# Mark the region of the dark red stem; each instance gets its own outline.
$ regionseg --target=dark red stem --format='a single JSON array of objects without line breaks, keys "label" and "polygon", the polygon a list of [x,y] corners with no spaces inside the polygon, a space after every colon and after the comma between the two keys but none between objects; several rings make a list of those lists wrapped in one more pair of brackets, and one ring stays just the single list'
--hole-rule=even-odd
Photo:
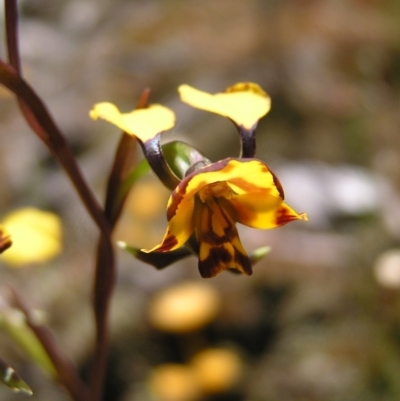
[{"label": "dark red stem", "polygon": [[51,116],[45,105],[37,94],[22,78],[18,45],[18,12],[16,0],[5,0],[6,32],[9,65],[0,60],[0,82],[16,95],[22,112],[28,124],[49,149],[64,169],[72,182],[89,214],[101,231],[101,236],[98,247],[94,289],[94,307],[96,322],[96,345],[91,386],[92,393],[89,399],[87,389],[83,387],[80,379],[73,367],[66,359],[56,346],[47,328],[32,325],[32,329],[42,343],[59,372],[61,381],[69,391],[74,399],[78,401],[88,400],[95,401],[101,401],[108,349],[108,312],[115,281],[115,269],[114,252],[111,240],[111,225],[86,182],[82,174],[71,149],[65,138]]},{"label": "dark red stem", "polygon": [[11,290],[14,306],[23,312],[25,316],[27,324],[41,343],[52,362],[57,372],[60,381],[67,389],[73,398],[77,401],[89,401],[89,390],[83,383],[77,373],[71,361],[61,354],[52,334],[49,329],[45,326],[38,324],[35,320],[30,309],[17,293],[13,290]]}]

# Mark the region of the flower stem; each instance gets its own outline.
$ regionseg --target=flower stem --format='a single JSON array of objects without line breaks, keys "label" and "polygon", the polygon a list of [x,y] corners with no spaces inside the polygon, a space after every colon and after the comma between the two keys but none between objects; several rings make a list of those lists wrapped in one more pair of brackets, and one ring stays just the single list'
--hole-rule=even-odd
[{"label": "flower stem", "polygon": [[[41,99],[35,92],[24,80],[21,75],[20,59],[18,47],[18,12],[16,0],[5,0],[6,30],[9,65],[0,59],[0,82],[16,95],[23,115],[32,129],[45,144],[63,168],[70,179],[87,211],[101,232],[97,254],[97,260],[94,284],[94,308],[96,323],[96,341],[95,358],[92,370],[91,395],[81,384],[80,379],[72,365],[68,364],[60,351],[56,346],[47,328],[32,324],[31,328],[45,348],[49,356],[56,367],[61,381],[76,401],[101,401],[107,358],[109,337],[108,332],[108,311],[115,280],[114,250],[111,241],[111,225],[104,212],[85,180],[76,161],[71,148]],[[29,312],[21,302],[15,297],[21,308],[25,308],[28,319]]]},{"label": "flower stem", "polygon": [[36,319],[34,318],[30,309],[18,294],[12,289],[13,304],[23,312],[26,319],[26,323],[35,335],[45,349],[48,356],[52,362],[57,372],[57,374],[61,382],[67,389],[75,401],[90,401],[88,389],[83,383],[77,374],[72,362],[61,353],[55,342],[53,335],[47,327],[37,323]]},{"label": "flower stem", "polygon": [[247,129],[242,126],[235,124],[238,130],[239,134],[241,138],[241,151],[240,158],[253,158],[255,157],[256,149],[256,142],[255,137],[257,124],[254,125],[251,129]]}]

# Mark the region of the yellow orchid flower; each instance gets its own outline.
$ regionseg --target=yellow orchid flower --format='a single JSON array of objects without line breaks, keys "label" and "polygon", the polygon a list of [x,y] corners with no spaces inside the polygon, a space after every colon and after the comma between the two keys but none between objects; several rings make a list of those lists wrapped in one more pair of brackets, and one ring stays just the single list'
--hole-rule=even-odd
[{"label": "yellow orchid flower", "polygon": [[188,85],[181,85],[178,89],[182,101],[194,107],[221,115],[229,118],[238,126],[250,130],[254,128],[260,118],[269,112],[271,105],[270,97],[262,90],[260,86],[254,83],[246,82],[248,83],[238,83],[226,89],[223,93],[211,94],[196,89]]},{"label": "yellow orchid flower", "polygon": [[191,173],[182,180],[173,192],[168,202],[167,211],[168,228],[161,243],[151,249],[141,251],[148,253],[155,252],[169,252],[177,249],[186,243],[194,232],[199,246],[199,271],[203,277],[212,277],[224,270],[232,268],[248,275],[252,274],[252,268],[250,260],[240,241],[235,224],[237,222],[251,227],[265,229],[274,228],[295,220],[308,220],[305,213],[298,214],[283,202],[283,193],[280,183],[264,163],[256,159],[241,159],[229,158],[201,168]]},{"label": "yellow orchid flower", "polygon": [[162,132],[172,128],[175,123],[175,115],[173,111],[159,104],[153,104],[148,106],[148,107],[136,109],[128,113],[121,113],[117,107],[113,104],[108,102],[103,102],[95,105],[89,114],[92,119],[96,120],[100,118],[109,122],[115,125],[125,132],[136,137],[140,141],[143,143],[153,139]]}]

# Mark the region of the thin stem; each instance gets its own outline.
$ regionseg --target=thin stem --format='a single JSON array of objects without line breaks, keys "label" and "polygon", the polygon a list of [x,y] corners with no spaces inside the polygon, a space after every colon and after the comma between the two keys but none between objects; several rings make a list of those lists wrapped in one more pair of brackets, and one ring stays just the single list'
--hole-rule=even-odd
[{"label": "thin stem", "polygon": [[109,235],[110,230],[109,225],[104,216],[103,211],[86,182],[74,157],[72,150],[59,129],[55,123],[43,102],[31,87],[20,77],[15,69],[0,60],[0,82],[15,94],[18,98],[23,115],[30,126],[37,135],[43,141],[59,162],[67,173],[78,193],[88,212],[102,232]]},{"label": "thin stem", "polygon": [[[111,227],[102,209],[85,181],[69,145],[40,98],[30,86],[22,79],[18,46],[18,13],[16,0],[5,0],[5,6],[7,41],[8,54],[10,66],[0,60],[0,82],[16,94],[22,112],[28,124],[49,149],[62,166],[71,180],[88,212],[102,233],[99,242],[95,278],[94,301],[94,307],[96,322],[96,346],[91,387],[91,401],[101,401],[108,351],[108,313],[110,301],[115,281],[115,268],[113,247],[111,243]],[[57,348],[50,333],[46,327],[36,326],[30,317],[29,312],[22,302],[16,296],[16,300],[27,315],[28,323],[47,351],[59,374],[61,380],[76,401],[83,401],[88,400],[89,394],[87,389],[83,387],[74,367],[65,359]]]},{"label": "thin stem", "polygon": [[115,284],[116,278],[116,272],[113,252],[109,249],[110,243],[108,239],[101,235],[98,243],[94,289],[94,309],[96,321],[96,343],[91,375],[90,382],[91,395],[92,395],[91,401],[101,401],[104,389],[104,380],[106,371],[109,347],[108,317],[109,315],[110,302]]},{"label": "thin stem", "polygon": [[256,142],[255,138],[257,123],[250,129],[247,129],[244,127],[235,123],[241,138],[241,149],[240,158],[254,158],[256,151]]},{"label": "thin stem", "polygon": [[85,181],[76,162],[73,152],[42,101],[32,88],[24,81],[21,75],[21,67],[18,42],[18,13],[17,0],[5,0],[5,11],[6,33],[7,48],[8,56],[11,67],[5,63],[1,61],[0,70],[1,82],[14,93],[17,95],[21,110],[26,120],[36,134],[44,141],[46,145],[64,168],[78,192],[90,215],[104,233],[109,232],[106,221],[103,215],[102,210]]},{"label": "thin stem", "polygon": [[[100,401],[103,395],[109,345],[108,320],[110,303],[116,279],[116,272],[113,252],[108,249],[109,243],[108,239],[101,235],[98,242],[94,288],[94,309],[96,320],[96,345],[90,381],[90,385],[93,401]],[[123,208],[128,192],[122,197],[120,195],[120,188],[133,167],[137,163],[136,150],[136,140],[130,135],[123,133],[114,158],[114,162],[109,177],[107,187],[105,205],[105,215],[112,229],[116,223]]]},{"label": "thin stem", "polygon": [[[167,163],[163,154],[160,142],[160,134],[151,139],[145,142],[139,141],[147,160],[148,160],[149,164],[155,173],[166,187],[170,189],[174,189],[179,184],[180,180],[176,176]],[[148,102],[150,94],[150,89],[146,88],[142,93],[137,104],[136,109],[144,108],[148,106]]]},{"label": "thin stem", "polygon": [[20,75],[21,69],[19,52],[18,43],[18,13],[17,0],[5,0],[5,9],[6,31],[6,38],[9,62],[15,69]]},{"label": "thin stem", "polygon": [[133,168],[137,163],[137,141],[133,136],[126,133],[123,133],[116,151],[112,168],[108,179],[105,204],[105,215],[112,228],[114,226],[119,217],[128,194],[127,190],[121,197],[121,188],[126,179],[131,172]]},{"label": "thin stem", "polygon": [[141,95],[135,108],[135,109],[139,109],[143,108],[148,107],[150,94],[150,88],[145,88],[141,94]]},{"label": "thin stem", "polygon": [[12,289],[13,302],[15,306],[23,312],[25,316],[27,324],[34,333],[46,351],[56,370],[61,382],[67,389],[73,398],[77,401],[86,401],[90,400],[88,388],[83,383],[77,374],[75,368],[70,360],[60,353],[53,336],[49,329],[45,326],[37,324],[30,309],[17,293]]},{"label": "thin stem", "polygon": [[[95,289],[96,345],[94,371],[99,373],[94,374],[92,401],[101,400],[101,395],[108,348],[107,322],[108,306],[115,280],[109,278],[115,274],[114,253],[110,238],[111,232],[110,225],[106,219],[101,208],[84,179],[70,147],[50,116],[41,100],[36,94],[15,72],[11,67],[0,62],[0,81],[15,93],[18,97],[22,112],[31,127],[47,146],[62,166],[71,180],[89,214],[102,232],[102,244],[101,257],[99,257],[95,275]],[[61,381],[70,390],[71,384],[67,381],[70,377],[61,376]],[[70,394],[78,401],[85,399],[76,392]],[[35,331],[40,341],[45,339],[39,331]],[[54,352],[49,354],[50,359],[56,356]],[[98,283],[107,282],[106,286]]]}]

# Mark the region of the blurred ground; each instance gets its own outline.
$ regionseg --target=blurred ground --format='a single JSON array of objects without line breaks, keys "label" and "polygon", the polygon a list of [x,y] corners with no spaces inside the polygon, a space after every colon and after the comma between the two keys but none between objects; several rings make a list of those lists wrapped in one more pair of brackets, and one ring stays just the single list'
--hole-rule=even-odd
[{"label": "blurred ground", "polygon": [[[190,108],[179,101],[176,89],[182,82],[215,93],[238,81],[257,81],[272,97],[272,111],[259,123],[257,157],[267,162],[280,178],[291,206],[309,214],[309,223],[298,222],[270,232],[242,228],[242,239],[247,250],[270,244],[273,251],[257,265],[251,278],[224,274],[206,282],[218,299],[219,310],[202,327],[189,334],[172,334],[155,327],[148,315],[150,302],[161,290],[185,281],[201,282],[194,257],[159,272],[119,252],[120,271],[113,309],[113,338],[106,400],[127,401],[141,399],[238,401],[243,400],[276,401],[332,400],[392,401],[400,398],[400,264],[399,260],[400,218],[400,3],[396,0],[280,0],[203,0],[126,1],[96,0],[21,0],[20,42],[25,77],[42,96],[74,148],[83,171],[99,197],[103,196],[105,182],[119,136],[118,130],[105,123],[90,121],[87,113],[94,103],[107,99],[126,111],[133,107],[144,87],[152,88],[152,100],[169,106],[177,112],[177,128],[164,136],[165,140],[182,139],[198,146],[212,161],[237,155],[239,147],[235,128],[221,117]],[[85,370],[93,344],[92,318],[89,305],[96,232],[66,178],[20,117],[13,97],[0,88],[0,215],[20,206],[33,206],[58,212],[64,223],[64,254],[47,265],[11,271],[5,264],[0,265],[1,284],[13,284],[30,303],[45,311],[63,349]],[[154,245],[162,236],[165,227],[164,206],[169,194],[150,176],[142,180],[133,191],[116,237],[139,247]],[[31,400],[62,400],[68,398],[45,378],[4,335],[0,335],[0,354],[22,374],[35,393]],[[199,352],[216,347],[231,351],[227,365],[238,366],[225,388],[208,387],[198,381]],[[159,383],[166,380],[161,365],[170,364],[173,388],[183,388],[182,394],[166,394]],[[25,398],[0,387],[0,399],[13,401]],[[215,377],[223,376],[224,367],[210,367]],[[0,55],[5,58],[4,40],[0,42]],[[149,188],[156,201],[149,204]]]}]

